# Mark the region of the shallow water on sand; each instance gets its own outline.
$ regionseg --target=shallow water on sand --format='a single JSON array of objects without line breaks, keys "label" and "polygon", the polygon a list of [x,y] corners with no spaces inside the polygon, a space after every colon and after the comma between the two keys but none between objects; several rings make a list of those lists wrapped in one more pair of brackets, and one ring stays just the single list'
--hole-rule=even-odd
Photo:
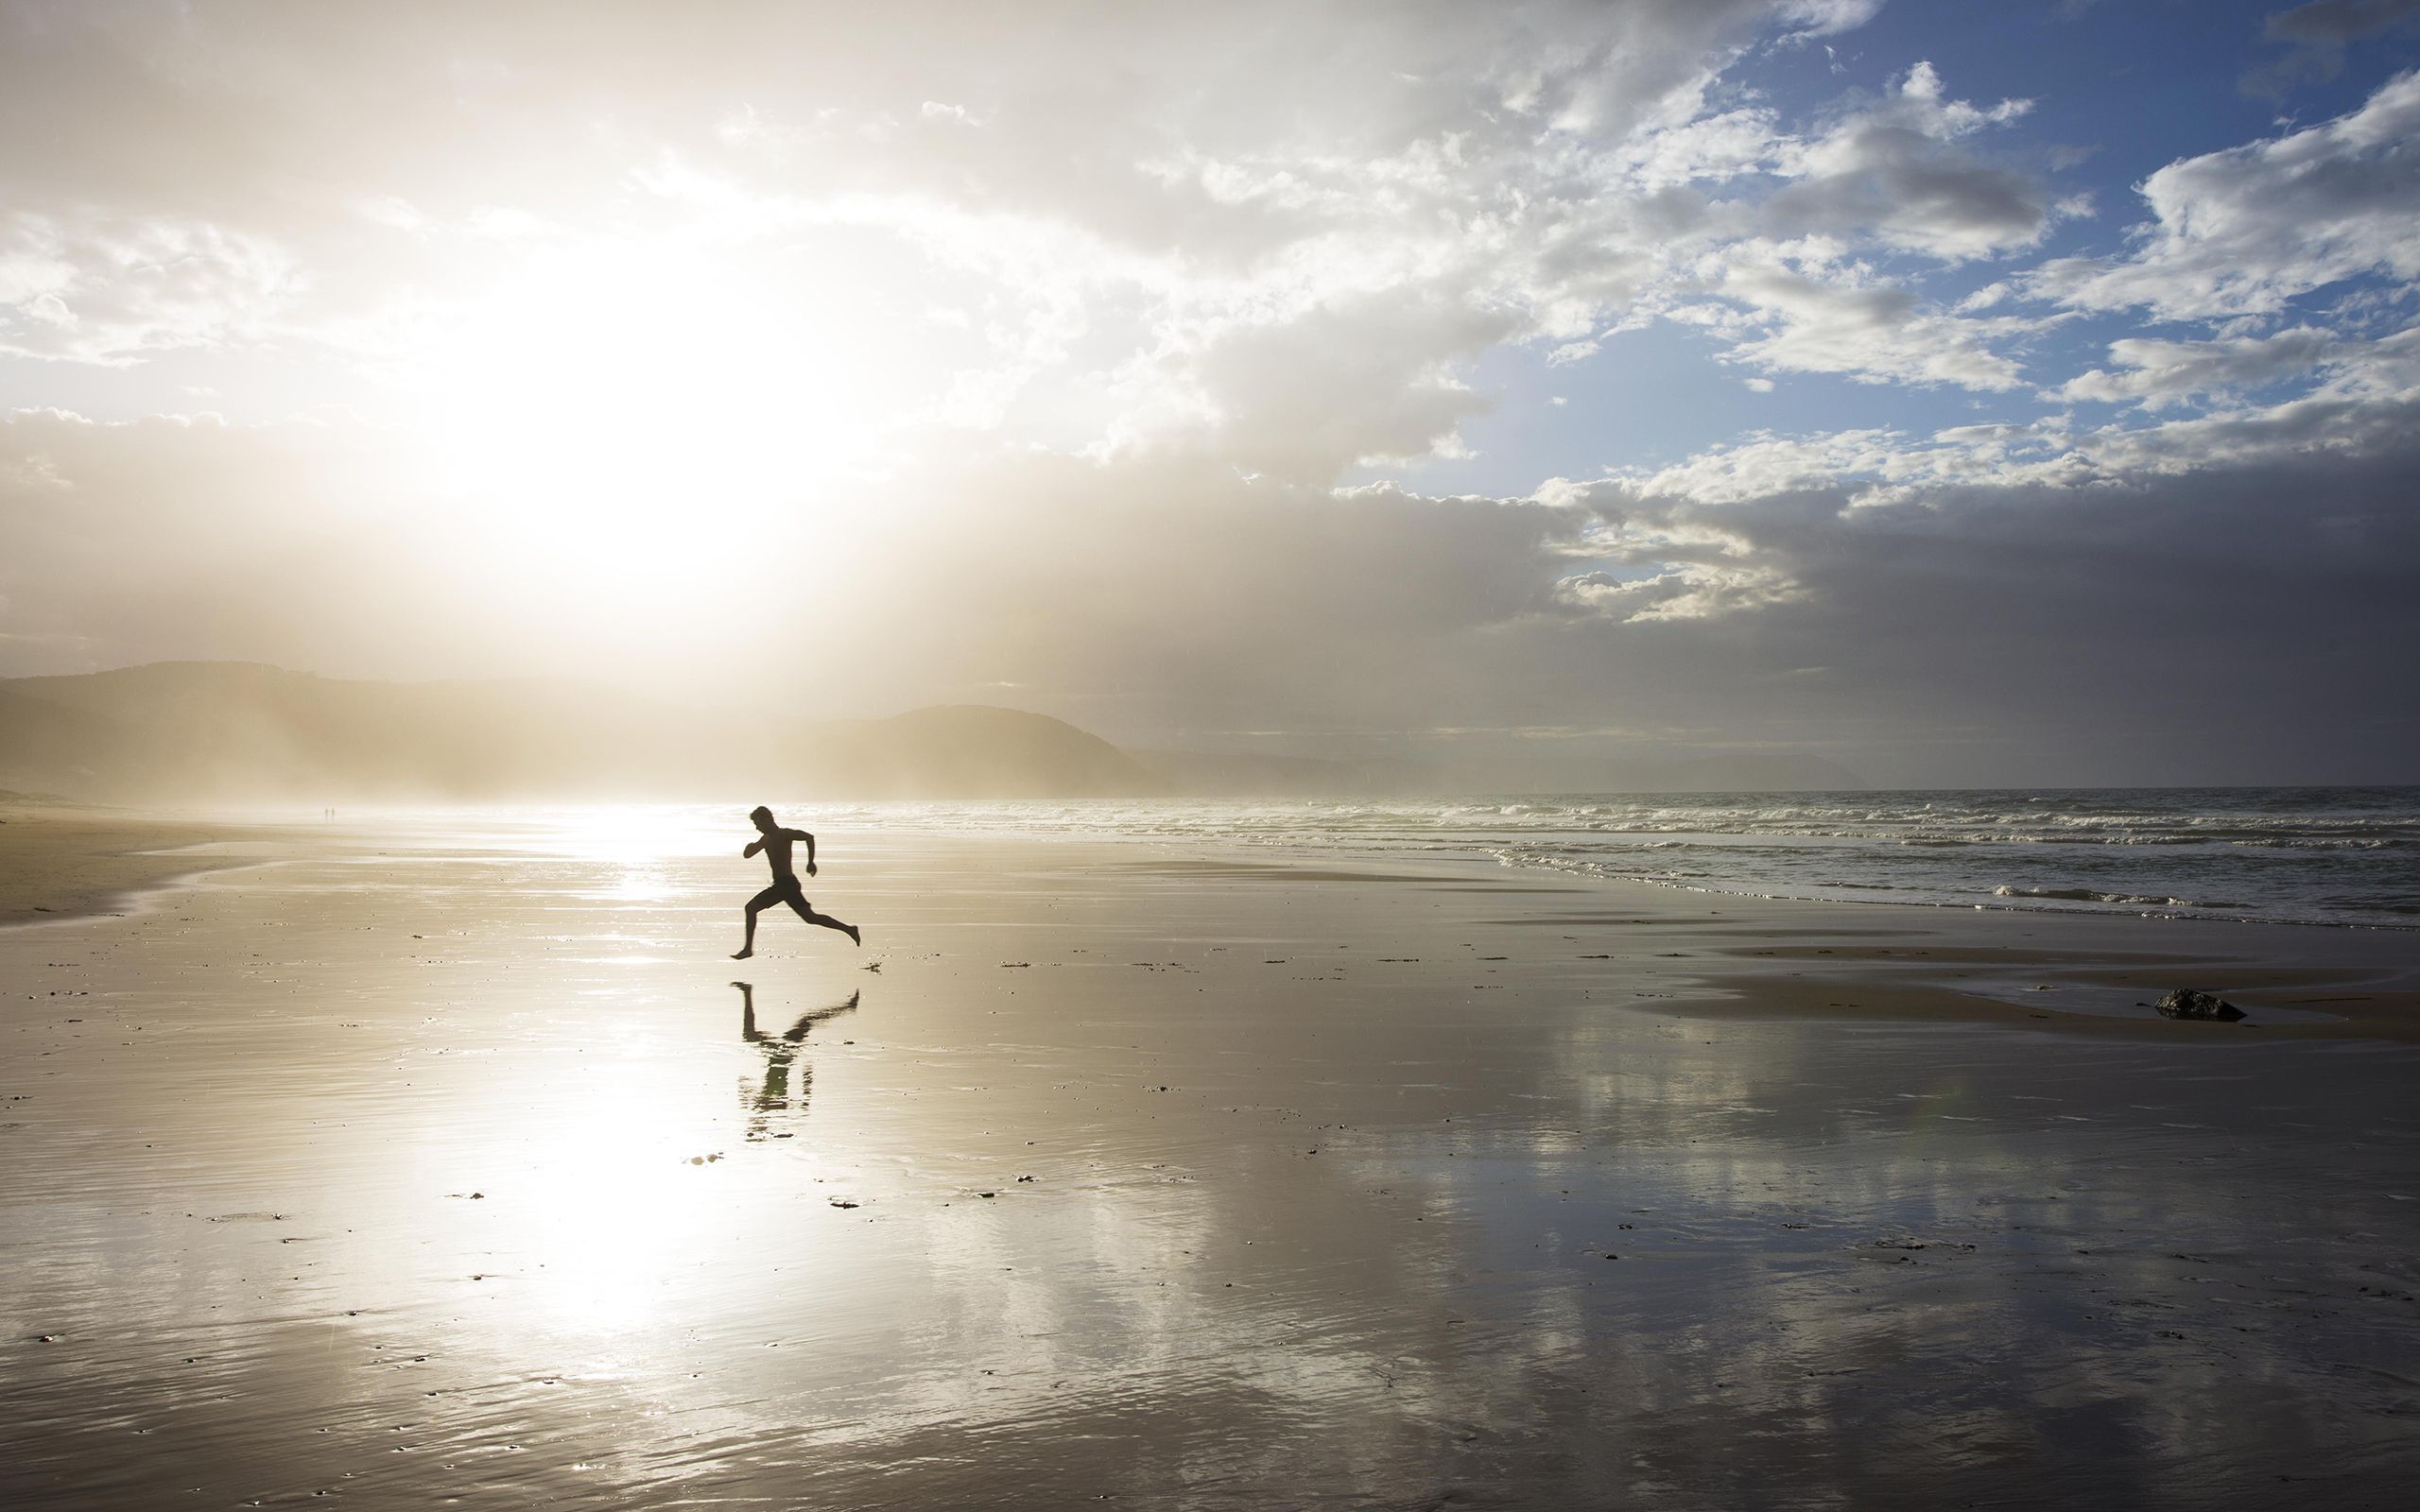
[{"label": "shallow water on sand", "polygon": [[724,961],[753,873],[733,856],[518,833],[439,836],[214,876],[139,915],[0,933],[0,1501],[11,1506],[232,1505],[332,1496],[368,1505],[1184,1505],[1937,1504],[1969,1500],[2249,1507],[2306,1497],[2383,1505],[2420,1466],[2408,1416],[2420,1409],[2420,1126],[2403,1096],[2420,1057],[2394,1046],[2104,1042],[1969,1029],[1669,1018],[1626,962],[1679,919],[1606,926],[1603,887],[1499,892],[1489,870],[1360,885],[1135,865],[1090,848],[832,837],[817,905],[868,924],[867,949],[769,915],[756,961]]}]

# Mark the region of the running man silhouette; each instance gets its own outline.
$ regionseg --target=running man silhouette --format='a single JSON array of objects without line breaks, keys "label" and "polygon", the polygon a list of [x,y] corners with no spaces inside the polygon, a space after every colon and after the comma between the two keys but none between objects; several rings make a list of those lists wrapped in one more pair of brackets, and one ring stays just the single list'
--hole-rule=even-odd
[{"label": "running man silhouette", "polygon": [[805,921],[847,934],[854,943],[861,943],[859,928],[813,911],[792,867],[791,850],[795,842],[804,841],[806,847],[806,874],[815,876],[815,837],[809,833],[779,827],[769,808],[760,805],[749,815],[760,833],[760,838],[746,845],[742,855],[752,856],[764,850],[772,873],[773,884],[751,899],[745,906],[746,934],[742,949],[732,955],[735,960],[752,957],[759,912],[785,902]]}]

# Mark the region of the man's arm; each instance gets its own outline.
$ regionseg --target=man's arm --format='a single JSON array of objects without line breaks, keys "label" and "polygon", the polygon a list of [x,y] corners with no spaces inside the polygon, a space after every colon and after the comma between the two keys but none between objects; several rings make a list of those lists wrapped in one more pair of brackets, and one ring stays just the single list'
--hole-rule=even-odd
[{"label": "man's arm", "polygon": [[743,851],[744,858],[752,858],[758,854],[763,849],[765,842],[762,838],[748,843]]},{"label": "man's arm", "polygon": [[793,830],[786,833],[794,842],[804,842],[806,851],[805,870],[809,876],[815,875],[817,870],[815,859],[816,846],[815,836],[810,833]]}]

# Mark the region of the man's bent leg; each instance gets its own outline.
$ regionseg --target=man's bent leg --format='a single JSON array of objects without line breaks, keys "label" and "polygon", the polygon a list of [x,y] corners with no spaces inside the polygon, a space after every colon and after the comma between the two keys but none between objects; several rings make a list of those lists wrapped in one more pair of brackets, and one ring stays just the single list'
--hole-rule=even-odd
[{"label": "man's bent leg", "polygon": [[786,897],[783,888],[776,886],[769,886],[750,900],[745,906],[745,936],[742,950],[733,954],[733,959],[745,959],[752,955],[752,946],[759,912]]}]

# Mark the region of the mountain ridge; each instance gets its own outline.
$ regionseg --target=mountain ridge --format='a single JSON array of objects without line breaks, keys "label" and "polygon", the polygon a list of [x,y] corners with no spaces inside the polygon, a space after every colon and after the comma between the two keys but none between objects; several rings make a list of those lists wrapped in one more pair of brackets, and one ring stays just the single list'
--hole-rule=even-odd
[{"label": "mountain ridge", "polygon": [[336,679],[253,662],[180,662],[0,682],[0,786],[98,799],[198,801],[329,801],[723,797],[743,790],[845,798],[967,798],[1139,796],[1160,790],[1159,781],[1108,742],[1046,715],[974,705],[942,706],[878,720],[804,720],[683,709],[580,683],[522,679],[400,683]]},{"label": "mountain ridge", "polygon": [[719,799],[752,791],[808,798],[975,799],[1184,797],[1328,798],[1431,796],[1456,792],[1844,789],[1863,785],[1832,763],[1785,753],[1751,758],[1702,757],[1536,772],[1508,783],[1399,756],[1360,760],[1128,748],[1047,714],[984,704],[940,704],[873,719],[815,719],[689,708],[582,681],[520,677],[406,683],[334,678],[252,662],[168,661],[87,673],[0,679],[0,787],[112,801],[246,802]]}]

